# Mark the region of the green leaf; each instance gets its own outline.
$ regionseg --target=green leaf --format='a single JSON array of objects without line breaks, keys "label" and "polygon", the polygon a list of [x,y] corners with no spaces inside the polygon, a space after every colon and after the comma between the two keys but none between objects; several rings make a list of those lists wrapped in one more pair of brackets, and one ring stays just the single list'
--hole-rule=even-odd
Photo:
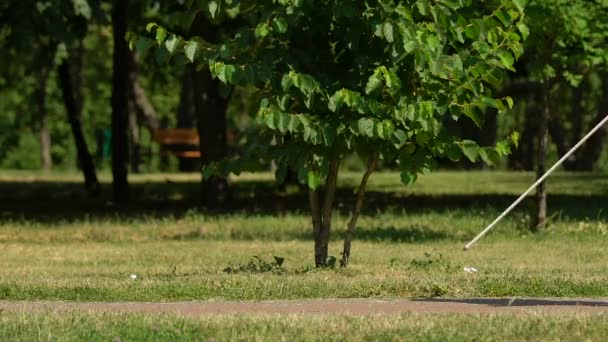
[{"label": "green leaf", "polygon": [[391,139],[392,136],[395,128],[391,121],[387,121],[389,120],[385,120],[375,125],[376,136],[383,140],[387,140]]},{"label": "green leaf", "polygon": [[287,113],[279,112],[281,113],[277,113],[276,120],[277,118],[276,126],[279,131],[283,134],[284,134],[288,131],[290,122],[290,115],[286,114]]},{"label": "green leaf", "polygon": [[168,51],[170,54],[174,54],[174,53],[179,46],[181,42],[181,38],[175,35],[171,35],[169,39],[165,41],[165,46]]},{"label": "green leaf", "polygon": [[290,115],[289,118],[289,122],[287,126],[287,131],[291,132],[289,133],[294,133],[299,131],[302,124],[298,117],[295,115]]},{"label": "green leaf", "polygon": [[511,152],[511,144],[507,141],[498,141],[496,145],[496,152],[500,155],[504,156],[508,156]]},{"label": "green leaf", "polygon": [[327,124],[322,127],[322,132],[323,142],[325,146],[333,146],[336,136],[336,134],[334,128],[330,125],[332,124]]},{"label": "green leaf", "polygon": [[208,5],[208,9],[211,16],[211,18],[215,18],[216,14],[217,15],[219,7],[219,5],[217,1],[213,0],[214,1],[209,1]]},{"label": "green leaf", "polygon": [[497,102],[498,101],[492,98],[486,97],[481,97],[480,100],[482,103],[490,107],[494,108],[498,108]]},{"label": "green leaf", "polygon": [[278,17],[273,19],[273,27],[274,31],[280,33],[284,33],[287,31],[288,25],[287,21],[282,17]]},{"label": "green leaf", "polygon": [[139,37],[137,40],[135,45],[136,49],[141,56],[145,56],[149,50],[153,45],[153,41],[150,39],[146,37]]},{"label": "green leaf", "polygon": [[450,144],[445,151],[447,156],[451,161],[456,162],[461,161],[462,151],[459,147],[459,146],[452,144]]},{"label": "green leaf", "polygon": [[514,58],[512,54],[506,51],[502,50],[498,54],[499,57],[503,66],[507,69],[512,70],[514,71],[513,66],[514,62]]},{"label": "green leaf", "polygon": [[509,27],[512,23],[512,19],[508,12],[499,10],[495,12],[496,17],[498,18],[505,27]]},{"label": "green leaf", "polygon": [[224,83],[232,83],[234,80],[234,75],[236,71],[236,69],[234,65],[229,64],[227,65],[223,65],[221,72],[216,76]]},{"label": "green leaf", "polygon": [[200,47],[200,42],[190,40],[192,41],[187,41],[184,48],[185,55],[189,61],[193,63],[198,56]]},{"label": "green leaf", "polygon": [[500,156],[497,152],[497,151],[491,148],[480,148],[479,151],[479,155],[485,164],[492,166],[496,166],[500,161]]},{"label": "green leaf", "polygon": [[318,173],[314,171],[308,171],[307,174],[307,182],[309,187],[314,190],[318,188],[323,182],[323,177]]},{"label": "green leaf", "polygon": [[383,34],[386,40],[390,43],[392,43],[394,40],[394,33],[393,26],[391,22],[385,22],[383,25]]},{"label": "green leaf", "polygon": [[86,0],[72,0],[73,5],[74,9],[74,13],[79,16],[81,16],[87,20],[90,20],[91,18],[92,11],[88,1]]},{"label": "green leaf", "polygon": [[527,1],[528,0],[512,0],[512,2],[520,12],[523,12],[525,8]]},{"label": "green leaf", "polygon": [[400,149],[407,141],[407,135],[403,130],[399,129],[398,129],[393,132],[393,133],[391,141],[396,149]]},{"label": "green leaf", "polygon": [[358,132],[361,134],[370,138],[374,136],[374,120],[370,118],[362,118],[358,120],[358,126],[357,124]]},{"label": "green leaf", "polygon": [[255,33],[256,37],[261,38],[266,37],[270,32],[270,28],[268,24],[269,23],[262,23],[256,26]]},{"label": "green leaf", "polygon": [[332,112],[338,112],[341,108],[344,102],[344,94],[342,91],[338,91],[332,95],[329,100],[328,107]]},{"label": "green leaf", "polygon": [[459,145],[464,155],[472,162],[476,162],[479,155],[479,151],[480,149],[478,145],[474,141],[468,140],[463,140]]},{"label": "green leaf", "polygon": [[368,95],[375,91],[375,90],[379,88],[382,83],[382,77],[380,68],[377,68],[374,72],[369,78],[367,83],[365,91]]},{"label": "green leaf", "polygon": [[146,24],[146,30],[147,32],[151,32],[154,28],[159,26],[159,25],[153,22]]},{"label": "green leaf", "polygon": [[415,172],[407,171],[402,171],[400,175],[401,182],[406,185],[409,185],[414,183],[417,179],[417,175]]},{"label": "green leaf", "polygon": [[529,36],[530,32],[528,27],[522,22],[518,22],[516,25],[521,34],[523,39],[526,40]]},{"label": "green leaf", "polygon": [[519,140],[520,136],[518,132],[513,132],[509,137],[510,140],[513,145],[517,148],[519,144]]},{"label": "green leaf", "polygon": [[310,95],[317,90],[318,86],[317,82],[312,76],[308,75],[300,74],[292,72],[293,83],[295,87],[297,87],[302,93],[306,95]]},{"label": "green leaf", "polygon": [[167,36],[167,31],[166,29],[162,27],[158,27],[156,31],[156,40],[159,46],[163,44],[164,43]]}]

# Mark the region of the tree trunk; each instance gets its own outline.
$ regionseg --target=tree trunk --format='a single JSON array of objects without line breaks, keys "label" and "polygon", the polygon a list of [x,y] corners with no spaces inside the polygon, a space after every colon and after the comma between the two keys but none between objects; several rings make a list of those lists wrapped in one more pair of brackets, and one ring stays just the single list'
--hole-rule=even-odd
[{"label": "tree trunk", "polygon": [[[201,163],[203,167],[211,163],[220,161],[224,159],[227,151],[226,130],[226,115],[228,100],[220,94],[220,81],[212,78],[208,66],[204,66],[201,70],[192,72],[192,81],[194,92],[194,103],[200,143]],[[208,179],[203,178],[201,184],[203,204],[209,207],[219,207],[228,200],[228,187],[227,180],[223,177],[215,177]],[[203,15],[199,15],[195,18],[192,28],[192,33],[209,41],[215,41],[217,33],[216,29]]]},{"label": "tree trunk", "polygon": [[[539,119],[537,161],[536,169],[537,181],[546,171],[546,162],[548,139],[548,126],[550,115],[550,98],[549,100],[550,85],[546,83],[546,87],[543,92],[543,109]],[[533,231],[537,231],[545,227],[546,223],[547,209],[547,202],[546,181],[542,181],[536,189],[536,215],[532,229]]]},{"label": "tree trunk", "polygon": [[73,62],[72,75],[74,75],[73,81],[74,80],[73,84],[74,96],[77,108],[77,112],[82,114],[84,106],[84,94],[83,90],[84,82],[84,76],[85,54],[84,41],[80,39],[78,47],[74,53],[72,58]]},{"label": "tree trunk", "polygon": [[[566,154],[571,146],[577,142],[582,137],[583,121],[584,113],[583,113],[584,83],[583,83],[576,88],[572,89],[572,99],[571,110],[568,119],[572,122],[572,126],[570,134],[568,136],[563,124],[564,120],[554,118],[554,120],[550,120],[548,128],[550,137],[556,147],[559,156],[562,156]],[[578,159],[574,154],[563,163],[563,169],[570,171],[574,171],[578,170]],[[564,99],[568,94],[563,94]]]},{"label": "tree trunk", "polygon": [[583,103],[585,94],[588,92],[587,85],[584,78],[580,85],[573,90],[572,109],[570,116],[571,120],[573,120],[572,131],[572,145],[578,141],[584,135],[583,128],[584,108]]},{"label": "tree trunk", "polygon": [[68,60],[64,60],[59,67],[58,72],[60,85],[66,110],[74,138],[77,150],[79,164],[83,172],[85,180],[85,189],[90,196],[96,196],[100,194],[100,186],[96,176],[96,172],[92,158],[88,151],[82,130],[81,116],[77,109],[77,104],[75,99]]},{"label": "tree trunk", "polygon": [[523,170],[534,170],[535,152],[535,136],[537,136],[537,125],[536,118],[539,108],[537,104],[535,96],[529,96],[526,102],[526,107],[523,122],[523,128],[519,145],[509,157],[508,163],[510,169]]},{"label": "tree trunk", "polygon": [[41,150],[41,159],[42,169],[49,172],[52,168],[51,147],[51,139],[48,124],[47,92],[47,86],[49,74],[48,68],[44,67],[40,71],[38,88],[36,102],[37,100],[38,111],[40,123],[39,134]]},{"label": "tree trunk", "polygon": [[[329,239],[331,234],[331,223],[333,210],[333,206],[337,184],[338,172],[339,171],[340,159],[336,157],[330,160],[329,170],[325,186],[325,190],[322,211],[322,220],[320,236],[318,249],[321,252],[320,257],[323,261],[322,265],[325,266],[328,258]],[[318,250],[316,246],[314,250]]]},{"label": "tree trunk", "polygon": [[147,129],[152,133],[158,129],[160,125],[157,114],[153,105],[147,96],[145,91],[139,82],[138,77],[138,62],[137,57],[134,52],[129,52],[130,64],[129,74],[130,92],[131,99],[137,112],[137,114]]},{"label": "tree trunk", "polygon": [[315,254],[315,263],[316,267],[327,267],[329,240],[331,233],[331,222],[333,210],[333,206],[337,184],[338,174],[340,162],[340,158],[336,157],[331,159],[323,193],[318,189],[315,190],[309,189],[309,202],[311,210],[313,229],[313,234],[315,242],[314,248]]},{"label": "tree trunk", "polygon": [[[192,128],[196,127],[195,109],[193,97],[194,96],[193,87],[192,76],[195,70],[192,65],[185,65],[181,86],[179,107],[177,113],[177,128]],[[192,158],[179,158],[179,164],[178,169],[183,172],[189,172],[198,171],[200,168],[200,161]]]},{"label": "tree trunk", "polygon": [[114,45],[113,62],[112,112],[112,163],[113,185],[113,199],[118,202],[129,200],[129,192],[127,176],[128,150],[128,105],[129,83],[129,51],[127,42],[125,38],[127,30],[128,6],[130,1],[126,0],[115,0],[112,15],[112,21]]},{"label": "tree trunk", "polygon": [[356,224],[362,208],[367,182],[369,178],[374,171],[376,167],[378,159],[378,154],[376,153],[369,157],[366,171],[362,178],[356,197],[356,201],[352,211],[351,218],[348,224],[345,236],[342,257],[339,265],[344,268],[348,266],[350,255],[352,238],[356,227]]},{"label": "tree trunk", "polygon": [[[205,66],[204,70],[193,72],[193,81],[195,92],[195,104],[197,120],[197,128],[200,142],[199,147],[201,154],[201,166],[209,165],[214,162],[219,162],[225,158],[227,149],[226,136],[226,113],[228,101],[219,94],[219,81],[212,79],[209,69]],[[219,207],[226,201],[228,196],[227,181],[224,177],[215,176],[210,179],[202,179],[201,187],[203,204],[210,207]]]},{"label": "tree trunk", "polygon": [[141,173],[139,168],[141,161],[140,131],[137,115],[135,110],[133,102],[129,102],[129,126],[130,148],[129,154],[131,165],[131,171],[134,173]]},{"label": "tree trunk", "polygon": [[[583,150],[579,159],[578,170],[592,171],[602,152],[608,133],[608,129],[605,125],[591,137],[587,142]],[[602,97],[598,106],[598,110],[596,115],[592,121],[592,127],[602,120],[608,113],[608,74],[602,74],[602,86],[603,92]]]},{"label": "tree trunk", "polygon": [[[565,131],[563,124],[561,120],[551,120],[548,124],[548,131],[552,141],[556,147],[559,156],[563,156],[567,153],[569,149]],[[573,161],[569,159],[564,162],[563,166],[567,170],[571,170],[574,168]]]},{"label": "tree trunk", "polygon": [[[323,251],[321,248],[322,244],[321,238],[322,224],[322,217],[320,203],[320,191],[317,189],[309,189],[309,202],[311,210],[314,242],[315,241],[314,247],[315,263],[316,267],[321,267],[325,265],[327,258],[327,251]],[[325,258],[322,257],[325,255]]]}]

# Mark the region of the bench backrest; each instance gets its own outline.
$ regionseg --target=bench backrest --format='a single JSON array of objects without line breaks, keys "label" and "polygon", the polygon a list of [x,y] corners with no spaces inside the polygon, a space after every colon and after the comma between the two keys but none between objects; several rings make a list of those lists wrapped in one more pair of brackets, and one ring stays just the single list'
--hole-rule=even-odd
[{"label": "bench backrest", "polygon": [[187,128],[177,128],[175,129],[159,129],[155,131],[153,135],[153,139],[160,144],[165,145],[199,145],[199,138],[197,129]]}]

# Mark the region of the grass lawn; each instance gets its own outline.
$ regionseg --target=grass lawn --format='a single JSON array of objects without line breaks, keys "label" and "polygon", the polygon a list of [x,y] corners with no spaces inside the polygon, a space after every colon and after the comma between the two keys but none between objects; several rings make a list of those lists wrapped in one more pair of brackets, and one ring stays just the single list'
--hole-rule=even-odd
[{"label": "grass lawn", "polygon": [[[68,211],[75,200],[40,191],[40,196],[59,196],[48,202],[30,199],[31,207],[50,205],[54,216],[37,216],[32,212],[8,212],[0,223],[0,242],[3,254],[0,264],[0,299],[56,299],[94,301],[161,301],[202,299],[257,299],[350,297],[509,296],[569,296],[608,297],[608,236],[608,222],[604,219],[602,194],[608,178],[586,174],[560,174],[552,181],[549,203],[553,213],[550,229],[540,234],[529,234],[526,229],[529,219],[525,205],[497,227],[496,231],[466,253],[461,247],[499,213],[530,181],[531,175],[523,173],[444,172],[422,178],[418,186],[400,187],[394,174],[378,174],[372,183],[368,209],[360,221],[353,248],[351,267],[345,270],[335,269],[317,270],[312,267],[313,254],[309,220],[303,202],[300,209],[265,207],[256,211],[245,206],[232,212],[210,213],[196,209],[184,200],[160,200],[152,205],[161,209],[163,203],[175,211],[145,211],[145,207],[122,211],[111,206],[107,211],[78,213]],[[169,193],[173,187],[196,188],[196,179],[191,176],[151,175],[134,179],[135,193],[145,193],[145,186]],[[281,272],[226,274],[224,268],[247,264],[254,255],[270,263],[275,255],[286,259]],[[29,176],[7,174],[0,186],[17,188],[19,184],[28,191],[62,182],[78,187],[77,178],[51,175],[49,179],[15,183]],[[255,188],[272,189],[267,176],[246,176],[235,180],[236,197],[247,198]],[[347,218],[347,210],[339,210],[335,216],[333,240],[330,253],[339,258],[342,234]],[[347,174],[341,188],[340,202],[349,202],[349,184],[355,175]],[[276,194],[266,198],[274,203],[296,201],[298,195]],[[473,275],[462,270],[466,266],[476,267],[480,271]],[[14,191],[1,195],[6,198],[24,196]],[[84,197],[74,202],[93,206]],[[78,191],[65,185],[64,191]],[[130,278],[131,273],[139,276],[135,281]]]},{"label": "grass lawn", "polygon": [[[539,235],[527,232],[531,202],[526,202],[467,253],[461,248],[531,183],[533,176],[528,173],[477,172],[441,172],[421,178],[415,186],[400,186],[397,174],[381,173],[372,176],[366,208],[356,231],[349,269],[313,269],[313,247],[305,197],[292,191],[278,193],[267,175],[246,175],[234,178],[234,204],[216,213],[196,207],[197,175],[160,175],[132,176],[133,203],[121,206],[110,203],[108,177],[103,174],[105,197],[91,200],[83,196],[79,175],[71,175],[0,172],[0,300],[154,301],[225,299],[239,300],[372,297],[376,298],[533,296],[546,297],[608,297],[608,211],[608,177],[591,174],[557,174],[549,185],[550,227]],[[372,318],[295,316],[233,316],[199,320],[165,316],[119,315],[73,313],[59,317],[50,311],[30,314],[0,313],[0,340],[30,339],[84,339],[95,335],[99,339],[203,339],[210,335],[222,340],[292,338],[315,339],[322,330],[325,338],[402,339],[417,335],[422,339],[556,339],[583,336],[590,339],[606,336],[607,316],[492,316],[424,315],[376,316]],[[330,254],[338,258],[357,174],[346,173],[340,185]],[[273,272],[242,272],[228,275],[223,269],[247,264],[254,255],[270,263],[275,255],[286,259],[282,268]],[[463,272],[465,266],[477,267],[478,273]]]},{"label": "grass lawn", "polygon": [[60,340],[89,341],[173,341],[179,340],[196,341],[233,341],[237,340],[256,341],[357,341],[361,340],[398,341],[418,340],[423,341],[447,341],[495,340],[516,341],[528,340],[539,341],[557,341],[604,340],[608,332],[608,315],[590,315],[548,316],[536,315],[514,316],[510,315],[432,314],[377,315],[364,317],[340,315],[331,316],[327,315],[248,315],[209,317],[197,319],[155,315],[70,313],[59,316],[51,312],[41,312],[32,314],[8,313],[0,315],[0,339],[6,341]]}]

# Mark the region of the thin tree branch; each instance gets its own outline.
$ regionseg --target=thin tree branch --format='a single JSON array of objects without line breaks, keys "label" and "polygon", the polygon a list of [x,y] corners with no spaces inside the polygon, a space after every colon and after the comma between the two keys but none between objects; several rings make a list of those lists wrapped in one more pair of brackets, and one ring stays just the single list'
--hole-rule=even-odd
[{"label": "thin tree branch", "polygon": [[356,201],[352,213],[351,218],[348,224],[344,241],[344,246],[342,256],[340,263],[340,267],[347,267],[350,255],[350,250],[353,233],[356,227],[356,224],[361,211],[364,200],[366,186],[369,178],[376,168],[379,155],[377,152],[368,157],[367,169],[361,180],[357,193]]}]

